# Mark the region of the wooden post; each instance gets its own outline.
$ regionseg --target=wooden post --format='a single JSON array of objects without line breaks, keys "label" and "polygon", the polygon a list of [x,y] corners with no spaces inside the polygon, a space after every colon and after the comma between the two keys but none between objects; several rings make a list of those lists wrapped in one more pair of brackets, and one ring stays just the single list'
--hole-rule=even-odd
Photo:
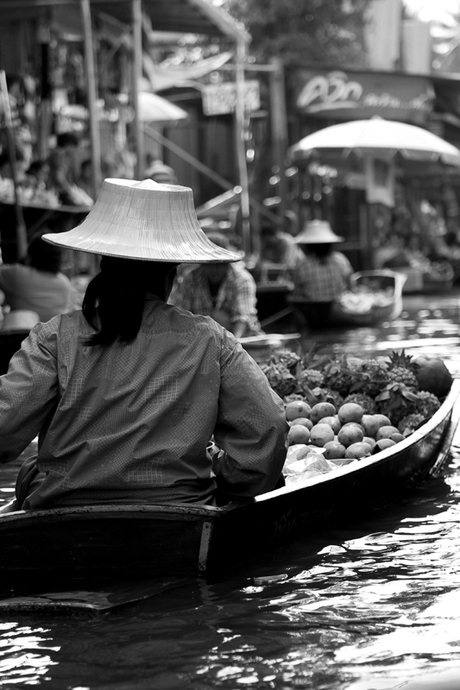
[{"label": "wooden post", "polygon": [[236,69],[235,73],[236,83],[236,102],[235,113],[237,157],[241,190],[242,241],[243,250],[247,254],[251,252],[250,209],[249,182],[247,168],[245,134],[246,130],[245,117],[245,73],[246,45],[243,40],[238,40],[236,54]]},{"label": "wooden post", "polygon": [[274,158],[274,163],[278,169],[280,178],[279,189],[281,201],[280,206],[280,220],[284,221],[284,213],[287,208],[287,184],[285,171],[286,169],[286,156],[288,136],[287,135],[287,121],[285,95],[284,75],[283,64],[279,58],[272,58],[270,62],[274,69],[270,74],[270,94],[271,116],[271,127]]},{"label": "wooden post", "polygon": [[98,196],[102,184],[101,161],[101,149],[100,140],[99,119],[97,109],[97,93],[94,60],[94,53],[91,21],[90,0],[80,0],[82,17],[84,29],[85,62],[86,66],[87,86],[87,100],[90,122],[90,134],[92,154],[92,170],[94,199]]},{"label": "wooden post", "polygon": [[37,133],[38,145],[37,147],[39,160],[47,160],[49,153],[49,137],[51,133],[52,115],[52,90],[49,71],[49,57],[50,29],[48,17],[42,20],[38,24],[37,38],[40,46],[41,62],[40,68],[41,72],[40,83],[40,102],[38,112],[38,128]]},{"label": "wooden post", "polygon": [[142,0],[132,0],[133,43],[133,65],[132,94],[134,114],[134,120],[136,151],[136,174],[138,180],[142,180],[144,176],[145,166],[144,139],[140,121],[138,92],[142,76]]},{"label": "wooden post", "polygon": [[13,125],[5,70],[0,70],[0,89],[3,105],[8,143],[8,150],[14,190],[14,204],[16,220],[16,256],[18,260],[25,258],[27,251],[28,244],[27,237],[27,232],[19,199],[18,189],[17,164]]}]

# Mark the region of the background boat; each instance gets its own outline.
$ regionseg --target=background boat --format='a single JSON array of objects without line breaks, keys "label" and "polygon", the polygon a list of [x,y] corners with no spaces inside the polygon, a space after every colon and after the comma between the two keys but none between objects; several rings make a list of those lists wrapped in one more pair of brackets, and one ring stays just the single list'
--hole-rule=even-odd
[{"label": "background boat", "polygon": [[318,309],[319,303],[312,303],[292,295],[288,298],[298,322],[305,325],[344,326],[368,326],[396,318],[401,314],[403,307],[403,287],[406,279],[404,274],[386,269],[355,272],[351,277],[351,289],[347,291],[331,304],[328,312],[326,303]]}]

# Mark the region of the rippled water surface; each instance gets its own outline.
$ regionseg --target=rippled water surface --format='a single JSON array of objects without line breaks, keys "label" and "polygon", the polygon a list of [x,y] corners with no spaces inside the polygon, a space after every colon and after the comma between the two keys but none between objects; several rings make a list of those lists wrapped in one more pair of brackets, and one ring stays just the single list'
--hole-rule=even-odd
[{"label": "rippled water surface", "polygon": [[[226,688],[344,690],[387,690],[391,688],[460,690],[460,434],[454,440],[451,459],[444,478],[426,483],[409,500],[352,525],[344,518],[343,526],[277,551],[218,580],[190,579],[151,599],[103,614],[85,613],[0,614],[0,687],[28,687],[154,690]],[[403,317],[380,328],[338,332],[305,334],[304,349],[316,341],[327,350],[338,352],[383,353],[404,347],[408,353],[421,352],[442,356],[454,373],[460,373],[459,297],[454,294],[447,297],[407,298]],[[3,467],[0,472],[0,502],[9,499],[17,467]]]}]

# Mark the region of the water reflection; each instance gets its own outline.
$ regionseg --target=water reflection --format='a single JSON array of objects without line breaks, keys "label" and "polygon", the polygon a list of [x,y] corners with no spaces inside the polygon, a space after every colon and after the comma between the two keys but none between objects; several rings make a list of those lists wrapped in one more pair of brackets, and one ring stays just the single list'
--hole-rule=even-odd
[{"label": "water reflection", "polygon": [[51,639],[48,635],[50,631],[41,627],[32,627],[21,625],[17,622],[0,623],[0,677],[2,686],[17,684],[33,685],[44,679],[50,667],[56,665],[58,661],[52,661],[49,652],[56,652],[61,648],[50,645]]}]

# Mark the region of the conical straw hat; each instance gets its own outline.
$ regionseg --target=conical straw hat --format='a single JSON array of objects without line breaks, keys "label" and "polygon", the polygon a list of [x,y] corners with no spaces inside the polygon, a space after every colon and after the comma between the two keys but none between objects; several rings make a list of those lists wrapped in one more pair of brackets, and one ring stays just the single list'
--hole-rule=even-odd
[{"label": "conical straw hat", "polygon": [[320,220],[314,220],[310,221],[307,221],[302,231],[294,238],[294,242],[298,244],[325,244],[330,243],[343,242],[344,238],[335,234],[332,230],[329,222]]},{"label": "conical straw hat", "polygon": [[104,180],[102,188],[93,208],[80,225],[66,232],[46,234],[42,236],[44,240],[59,246],[96,254],[143,260],[182,263],[227,263],[241,260],[239,255],[212,243],[201,228],[194,207],[192,190],[184,186],[159,184],[151,180],[137,181],[111,178]]}]

